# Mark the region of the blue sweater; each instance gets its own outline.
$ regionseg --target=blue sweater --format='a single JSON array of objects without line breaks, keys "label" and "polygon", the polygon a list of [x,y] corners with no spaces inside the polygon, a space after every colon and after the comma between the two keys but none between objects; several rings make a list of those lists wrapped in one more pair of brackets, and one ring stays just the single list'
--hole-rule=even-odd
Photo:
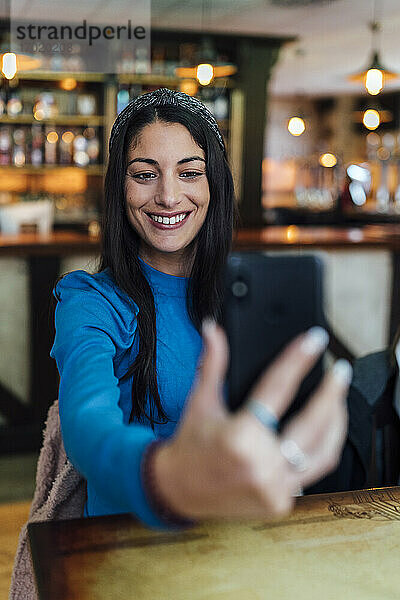
[{"label": "blue sweater", "polygon": [[150,507],[142,486],[140,468],[142,456],[149,443],[156,438],[168,438],[173,434],[193,382],[198,361],[202,348],[202,339],[189,318],[186,308],[186,293],[188,278],[173,276],[160,272],[141,260],[142,269],[153,291],[156,310],[157,348],[157,381],[162,404],[171,421],[163,425],[155,425],[155,434],[149,426],[135,422],[128,423],[132,404],[132,377],[122,382],[121,378],[138,353],[138,334],[134,340],[139,309],[116,284],[108,270],[92,275],[80,270],[67,274],[57,285],[54,291],[59,297],[55,315],[56,335],[50,354],[56,361],[60,376],[59,400],[61,428],[66,453],[73,465],[86,478],[88,495],[85,511],[85,516],[92,516],[128,512],[134,513],[144,524],[156,528],[166,528]]}]

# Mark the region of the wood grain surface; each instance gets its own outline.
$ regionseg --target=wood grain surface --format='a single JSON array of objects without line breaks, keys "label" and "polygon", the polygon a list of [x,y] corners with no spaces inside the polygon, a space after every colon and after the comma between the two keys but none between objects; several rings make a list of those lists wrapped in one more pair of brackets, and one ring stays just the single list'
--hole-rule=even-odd
[{"label": "wood grain surface", "polygon": [[0,504],[0,598],[4,599],[8,598],[8,594],[15,555],[17,548],[20,531],[22,527],[28,519],[30,507],[30,501]]},{"label": "wood grain surface", "polygon": [[311,496],[299,498],[295,510],[288,518],[273,521],[205,522],[195,528],[177,533],[167,533],[145,529],[129,515],[121,515],[30,525],[29,532],[35,568],[42,600],[86,600],[138,599],[143,600],[287,600],[291,599],[358,600],[396,599],[400,597],[400,488],[381,489]]}]

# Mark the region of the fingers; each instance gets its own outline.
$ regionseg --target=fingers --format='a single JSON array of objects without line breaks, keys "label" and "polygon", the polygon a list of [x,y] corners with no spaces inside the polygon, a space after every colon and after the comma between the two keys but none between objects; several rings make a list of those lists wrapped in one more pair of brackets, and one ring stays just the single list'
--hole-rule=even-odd
[{"label": "fingers", "polygon": [[228,364],[229,350],[227,339],[223,329],[210,319],[204,319],[202,326],[203,339],[205,343],[205,350],[202,354],[200,371],[202,384],[213,389],[219,389],[224,380]]},{"label": "fingers", "polygon": [[284,414],[291,403],[302,381],[328,343],[329,337],[326,331],[319,327],[313,327],[307,332],[295,338],[263,373],[252,390],[249,396],[265,404],[278,418]]},{"label": "fingers", "polygon": [[194,392],[191,397],[191,406],[197,415],[215,413],[215,416],[225,414],[225,409],[222,396],[222,389],[228,364],[229,352],[229,348],[227,339],[223,329],[210,319],[205,319],[202,324],[202,332],[204,344],[204,348],[199,360],[195,384],[193,385]]},{"label": "fingers", "polygon": [[307,468],[301,475],[302,486],[307,486],[317,481],[330,472],[338,465],[346,435],[348,418],[346,405],[345,401],[352,375],[351,365],[346,361],[340,360],[324,378],[322,382],[310,399],[307,405],[300,413],[293,417],[282,433],[282,440],[294,440],[307,456]]}]

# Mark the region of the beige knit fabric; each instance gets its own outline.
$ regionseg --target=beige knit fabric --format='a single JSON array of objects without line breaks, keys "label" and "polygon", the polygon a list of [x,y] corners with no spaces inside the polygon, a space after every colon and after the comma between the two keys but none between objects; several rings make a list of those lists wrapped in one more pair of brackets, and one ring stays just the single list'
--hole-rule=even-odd
[{"label": "beige knit fabric", "polygon": [[29,516],[28,521],[21,529],[13,570],[9,595],[9,600],[38,600],[38,597],[27,535],[27,527],[28,523],[43,521],[77,518],[82,517],[86,498],[86,481],[76,470],[67,458],[62,439],[60,425],[58,400],[49,408],[43,436],[43,443],[38,460],[36,478],[36,485]]}]

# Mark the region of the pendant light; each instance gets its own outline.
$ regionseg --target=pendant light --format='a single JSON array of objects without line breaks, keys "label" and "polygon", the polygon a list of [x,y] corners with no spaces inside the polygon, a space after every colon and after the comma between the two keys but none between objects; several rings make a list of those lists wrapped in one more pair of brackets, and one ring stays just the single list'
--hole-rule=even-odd
[{"label": "pendant light", "polygon": [[[298,89],[298,96],[296,102],[298,109],[286,120],[286,127],[289,133],[293,136],[298,137],[302,135],[305,131],[307,127],[306,122],[304,115],[304,112],[301,107],[303,103],[304,90],[301,94]],[[295,56],[298,63],[297,65],[298,73],[305,73],[305,52],[303,47],[299,46],[295,49]]]},{"label": "pendant light", "polygon": [[373,105],[363,110],[355,111],[353,113],[353,118],[354,122],[358,123],[362,123],[368,130],[373,131],[378,128],[381,123],[387,123],[393,121],[393,114],[388,110],[383,109],[377,105]]},{"label": "pendant light", "polygon": [[376,95],[380,93],[384,87],[385,83],[389,80],[397,78],[397,74],[387,69],[382,65],[379,54],[378,47],[377,37],[381,30],[381,26],[376,17],[377,0],[374,0],[374,14],[373,21],[370,23],[370,27],[372,35],[372,55],[368,66],[363,70],[347,77],[349,80],[356,83],[362,83],[370,95]]},{"label": "pendant light", "polygon": [[14,79],[19,72],[25,72],[37,69],[43,64],[41,58],[20,52],[15,47],[16,52],[10,50],[11,46],[11,34],[8,30],[4,36],[0,50],[0,67],[1,75],[9,81]]},{"label": "pendant light", "polygon": [[18,54],[11,52],[5,52],[0,55],[0,63],[1,71],[4,77],[9,80],[13,79],[18,72],[30,71],[39,68],[41,65],[41,60],[37,58],[27,55],[18,53]]},{"label": "pendant light", "polygon": [[[236,73],[237,67],[231,63],[218,61],[216,52],[213,40],[211,36],[204,35],[197,53],[197,59],[194,65],[187,66],[183,66],[175,68],[175,73],[178,77],[186,79],[196,79],[203,86],[209,85],[215,78],[227,77]],[[201,30],[205,32],[205,23],[207,19],[209,26],[211,6],[209,0],[202,0],[202,9]]]}]

